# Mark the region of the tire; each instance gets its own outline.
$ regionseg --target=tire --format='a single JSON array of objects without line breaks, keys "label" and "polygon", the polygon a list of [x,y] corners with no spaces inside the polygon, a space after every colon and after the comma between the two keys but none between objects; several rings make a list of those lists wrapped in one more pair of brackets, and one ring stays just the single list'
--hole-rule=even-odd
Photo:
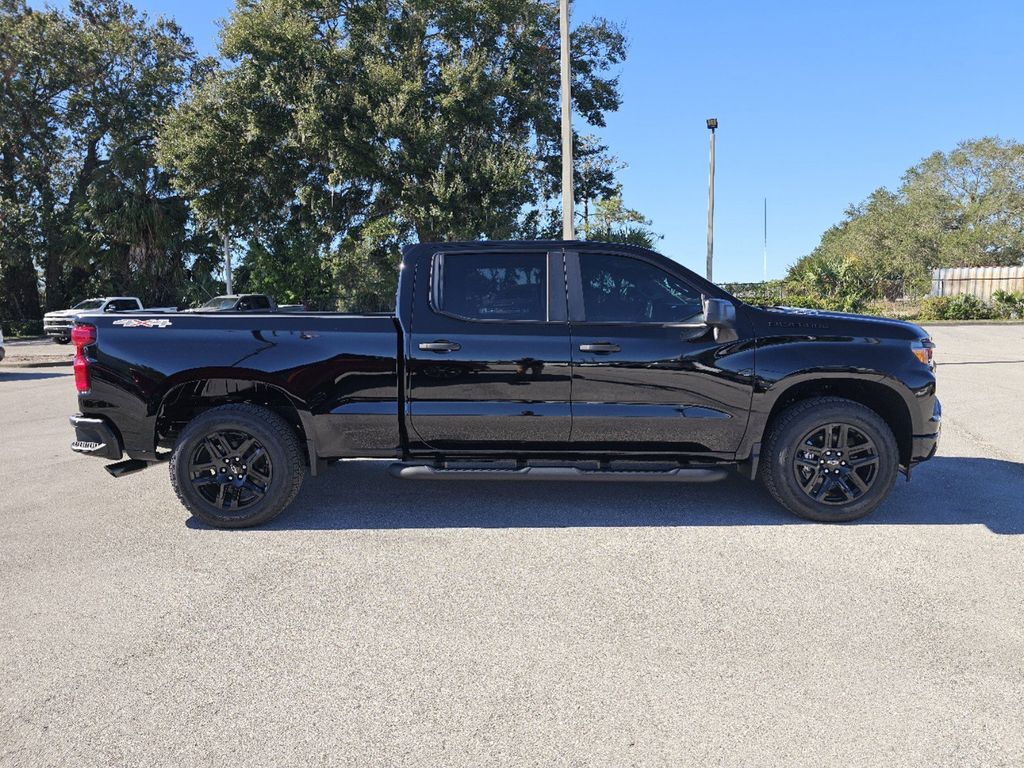
[{"label": "tire", "polygon": [[54,336],[53,339],[54,343],[64,345],[70,343],[70,336]]},{"label": "tire", "polygon": [[890,493],[897,475],[899,460],[898,447],[892,430],[876,412],[859,403],[839,397],[820,397],[798,402],[781,413],[771,427],[765,447],[760,475],[770,494],[783,506],[800,517],[821,522],[845,522],[862,518],[876,509]]},{"label": "tire", "polygon": [[192,514],[209,525],[220,528],[244,528],[266,523],[282,512],[292,501],[300,489],[306,470],[302,446],[294,430],[277,414],[266,408],[248,404],[231,404],[209,409],[190,421],[179,435],[170,463],[171,484],[180,501]]}]

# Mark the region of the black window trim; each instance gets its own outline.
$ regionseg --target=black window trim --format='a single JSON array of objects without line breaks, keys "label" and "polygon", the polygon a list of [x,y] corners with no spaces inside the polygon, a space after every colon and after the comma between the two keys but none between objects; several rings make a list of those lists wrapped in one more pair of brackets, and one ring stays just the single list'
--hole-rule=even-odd
[{"label": "black window trim", "polygon": [[568,287],[569,311],[569,323],[610,326],[632,326],[674,328],[707,328],[706,322],[690,323],[668,323],[649,321],[622,321],[590,320],[586,319],[582,287],[582,276],[580,266],[580,256],[586,254],[607,255],[640,261],[650,265],[677,279],[701,296],[702,307],[710,295],[678,272],[668,269],[661,263],[644,255],[619,251],[612,249],[589,249],[565,251],[565,268]]},{"label": "black window trim", "polygon": [[525,254],[545,256],[545,276],[546,294],[545,319],[532,319],[481,318],[466,316],[443,309],[443,276],[445,251],[439,251],[431,257],[429,304],[431,311],[437,314],[465,322],[491,324],[552,324],[568,322],[568,308],[565,294],[566,280],[564,251],[517,249],[504,250],[470,251],[460,250],[450,252],[454,255],[489,256],[508,254]]}]

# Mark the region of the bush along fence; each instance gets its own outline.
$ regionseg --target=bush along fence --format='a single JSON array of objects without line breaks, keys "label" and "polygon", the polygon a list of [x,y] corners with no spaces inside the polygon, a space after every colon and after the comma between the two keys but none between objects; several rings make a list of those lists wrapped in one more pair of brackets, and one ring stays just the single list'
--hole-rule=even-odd
[{"label": "bush along fence", "polygon": [[923,295],[928,289],[926,284],[903,285],[890,280],[883,285],[857,285],[855,290],[838,290],[826,295],[798,281],[788,280],[723,284],[724,288],[748,303],[759,305],[775,305],[839,311],[859,312],[908,320],[928,320],[1024,319],[1024,267],[978,267],[934,270],[929,295]]}]

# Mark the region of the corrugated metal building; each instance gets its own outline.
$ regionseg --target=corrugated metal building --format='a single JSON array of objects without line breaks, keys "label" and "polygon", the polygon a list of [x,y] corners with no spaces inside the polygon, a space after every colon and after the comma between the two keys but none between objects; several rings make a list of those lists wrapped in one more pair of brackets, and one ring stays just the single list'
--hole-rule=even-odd
[{"label": "corrugated metal building", "polygon": [[990,303],[993,292],[1001,290],[1009,292],[1024,292],[1024,265],[1013,267],[979,267],[947,268],[933,270],[931,296],[954,296],[964,294],[970,294]]}]

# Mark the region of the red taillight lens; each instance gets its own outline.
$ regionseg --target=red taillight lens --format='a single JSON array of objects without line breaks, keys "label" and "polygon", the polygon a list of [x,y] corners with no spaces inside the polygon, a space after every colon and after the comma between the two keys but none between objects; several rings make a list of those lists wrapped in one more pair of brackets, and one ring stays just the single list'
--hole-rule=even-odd
[{"label": "red taillight lens", "polygon": [[88,363],[84,353],[84,347],[96,342],[96,326],[80,324],[72,328],[71,339],[75,347],[75,354],[73,366],[76,388],[78,392],[83,393],[90,391]]}]

